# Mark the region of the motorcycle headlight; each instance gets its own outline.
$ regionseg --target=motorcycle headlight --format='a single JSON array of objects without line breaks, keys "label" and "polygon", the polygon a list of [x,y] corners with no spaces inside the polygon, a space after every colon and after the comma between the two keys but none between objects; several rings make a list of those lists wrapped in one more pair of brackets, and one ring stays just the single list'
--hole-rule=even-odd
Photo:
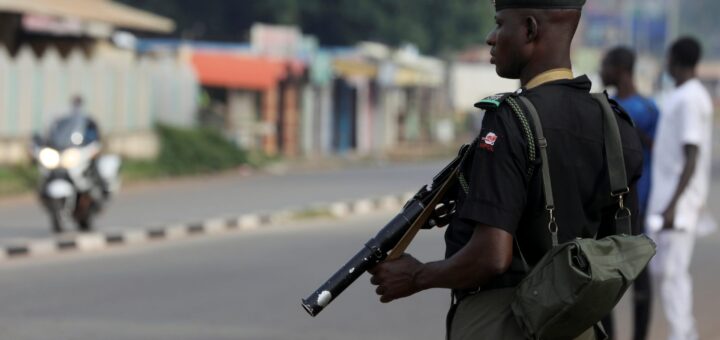
[{"label": "motorcycle headlight", "polygon": [[61,163],[62,167],[68,169],[76,167],[80,162],[82,157],[81,153],[78,149],[72,148],[63,152],[61,156]]},{"label": "motorcycle headlight", "polygon": [[39,162],[46,168],[51,169],[55,169],[60,165],[61,159],[59,152],[51,148],[43,148],[38,155]]}]

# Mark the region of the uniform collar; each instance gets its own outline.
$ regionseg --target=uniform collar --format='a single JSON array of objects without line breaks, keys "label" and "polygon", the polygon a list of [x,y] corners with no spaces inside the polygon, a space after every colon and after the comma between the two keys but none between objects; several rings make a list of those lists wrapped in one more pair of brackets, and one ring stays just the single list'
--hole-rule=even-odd
[{"label": "uniform collar", "polygon": [[592,88],[592,83],[586,75],[583,75],[573,79],[564,79],[556,80],[543,84],[544,86],[537,87],[531,90],[524,88],[522,88],[518,91],[522,92],[531,91],[539,91],[551,85],[555,86],[559,86],[570,87],[576,89],[585,91],[590,92]]},{"label": "uniform collar", "polygon": [[572,70],[565,68],[558,68],[543,72],[532,79],[526,84],[524,88],[529,90],[537,87],[546,83],[555,81],[560,80],[570,80],[574,78]]}]

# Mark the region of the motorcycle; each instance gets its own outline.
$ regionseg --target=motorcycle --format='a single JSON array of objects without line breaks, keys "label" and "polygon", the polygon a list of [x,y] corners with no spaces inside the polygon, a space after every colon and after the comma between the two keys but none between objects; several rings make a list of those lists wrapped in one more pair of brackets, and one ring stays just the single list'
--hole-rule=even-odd
[{"label": "motorcycle", "polygon": [[39,173],[38,197],[49,214],[53,232],[58,233],[64,232],[70,225],[75,224],[80,232],[87,232],[93,230],[93,219],[101,212],[113,193],[119,189],[119,170],[122,162],[118,155],[101,155],[102,147],[97,127],[90,118],[78,114],[55,121],[44,140],[40,135],[33,135],[32,156],[37,165]]}]

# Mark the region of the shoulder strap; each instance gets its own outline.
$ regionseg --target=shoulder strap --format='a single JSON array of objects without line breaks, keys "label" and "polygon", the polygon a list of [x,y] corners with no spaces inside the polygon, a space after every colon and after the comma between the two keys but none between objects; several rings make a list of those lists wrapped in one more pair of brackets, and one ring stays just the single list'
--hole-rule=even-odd
[{"label": "shoulder strap", "polygon": [[602,108],[603,114],[604,141],[609,173],[611,189],[611,194],[615,196],[627,194],[629,192],[624,161],[624,157],[619,129],[615,114],[605,94],[601,93],[592,94],[594,100],[598,102]]},{"label": "shoulder strap", "polygon": [[[603,112],[603,123],[605,151],[607,160],[607,167],[611,189],[610,196],[618,199],[619,208],[615,215],[616,233],[624,232],[631,235],[631,211],[625,206],[624,199],[625,195],[629,193],[621,138],[618,123],[613,110],[605,93],[591,95],[600,105]],[[545,137],[540,118],[537,110],[530,100],[522,96],[517,96],[529,113],[534,125],[542,162],[541,170],[542,174],[543,189],[547,210],[549,217],[548,229],[552,237],[553,248],[558,245],[558,227],[555,216],[555,207],[547,151],[548,143]]]},{"label": "shoulder strap", "polygon": [[[552,188],[547,150],[548,145],[537,110],[530,100],[522,96],[517,97],[530,114],[535,129],[535,133],[540,151],[541,160],[542,160],[541,170],[543,186],[543,190],[545,199],[546,207],[549,217],[548,229],[551,234],[553,247],[558,246],[558,227],[554,213],[555,207],[554,198]],[[513,100],[514,98],[508,99]]]},{"label": "shoulder strap", "polygon": [[613,110],[605,93],[596,93],[591,95],[601,106],[603,113],[604,142],[606,155],[608,166],[608,172],[611,189],[611,196],[618,199],[619,208],[615,216],[616,226],[616,233],[625,232],[629,235],[632,234],[631,229],[631,213],[624,203],[624,196],[630,192],[627,182],[627,179],[622,142],[617,119]]}]

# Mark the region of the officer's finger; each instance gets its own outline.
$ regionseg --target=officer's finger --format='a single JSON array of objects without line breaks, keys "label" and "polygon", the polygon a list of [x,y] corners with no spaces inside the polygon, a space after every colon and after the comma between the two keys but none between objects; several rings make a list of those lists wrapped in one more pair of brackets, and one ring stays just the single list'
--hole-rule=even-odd
[{"label": "officer's finger", "polygon": [[448,205],[442,204],[440,204],[436,206],[435,211],[436,215],[442,215],[446,214],[449,210],[449,209]]},{"label": "officer's finger", "polygon": [[389,303],[393,301],[393,299],[389,297],[385,296],[381,296],[380,301],[382,303]]},{"label": "officer's finger", "polygon": [[376,289],[376,294],[382,296],[385,292],[385,287],[381,286],[378,286]]},{"label": "officer's finger", "polygon": [[370,280],[371,284],[376,286],[381,284],[381,279],[377,276],[372,276]]}]

